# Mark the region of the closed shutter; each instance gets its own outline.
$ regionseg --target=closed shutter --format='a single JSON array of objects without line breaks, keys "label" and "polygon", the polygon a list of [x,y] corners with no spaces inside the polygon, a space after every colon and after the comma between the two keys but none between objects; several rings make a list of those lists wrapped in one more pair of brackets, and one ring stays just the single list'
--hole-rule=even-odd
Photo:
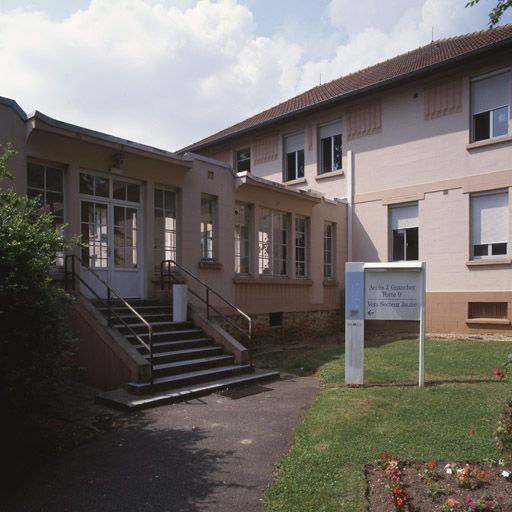
[{"label": "closed shutter", "polygon": [[488,78],[479,79],[472,82],[472,113],[475,114],[483,112],[491,111],[504,106],[509,105],[510,99],[510,72],[506,72],[501,74],[495,75]]},{"label": "closed shutter", "polygon": [[334,123],[320,127],[319,135],[320,139],[324,139],[330,137],[336,136],[341,134],[341,122],[336,122],[338,123]]},{"label": "closed shutter", "polygon": [[413,204],[396,207],[391,208],[391,230],[413,228],[419,226],[418,215],[418,204]]},{"label": "closed shutter", "polygon": [[304,136],[303,132],[298,134],[289,136],[285,138],[285,142],[286,154],[298,151],[304,149]]},{"label": "closed shutter", "polygon": [[471,197],[471,223],[472,245],[478,245],[508,242],[508,219],[509,215],[508,200],[508,191],[502,191],[490,194],[476,195]]}]

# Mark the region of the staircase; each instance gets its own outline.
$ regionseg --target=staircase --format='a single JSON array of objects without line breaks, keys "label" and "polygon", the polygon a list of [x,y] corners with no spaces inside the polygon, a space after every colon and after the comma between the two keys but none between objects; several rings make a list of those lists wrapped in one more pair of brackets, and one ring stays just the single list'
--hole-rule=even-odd
[{"label": "staircase", "polygon": [[[172,306],[146,300],[130,300],[130,304],[153,328],[153,382],[131,382],[127,384],[125,393],[121,390],[104,393],[98,397],[98,401],[114,407],[130,409],[147,407],[189,399],[224,389],[278,379],[280,374],[275,371],[257,371],[249,364],[236,364],[233,355],[227,353],[200,329],[191,322],[174,322],[172,318]],[[111,316],[111,325],[144,357],[149,361],[149,351],[136,337],[132,330],[147,343],[149,339],[147,326],[120,301],[111,301],[111,308],[116,314]],[[105,306],[97,302],[96,307],[106,317],[109,313]],[[116,315],[129,325],[129,330]]]}]

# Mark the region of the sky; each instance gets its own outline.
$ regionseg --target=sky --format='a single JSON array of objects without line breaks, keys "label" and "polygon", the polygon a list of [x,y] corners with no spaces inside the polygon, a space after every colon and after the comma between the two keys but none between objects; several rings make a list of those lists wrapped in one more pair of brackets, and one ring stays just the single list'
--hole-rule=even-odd
[{"label": "sky", "polygon": [[[53,118],[172,151],[188,145],[317,85],[429,43],[433,39],[446,38],[488,28],[488,13],[496,1],[482,0],[474,8],[465,8],[466,0],[130,0],[0,0],[0,96],[13,99],[28,113],[38,110]],[[512,13],[508,11],[501,23],[512,23]]]}]

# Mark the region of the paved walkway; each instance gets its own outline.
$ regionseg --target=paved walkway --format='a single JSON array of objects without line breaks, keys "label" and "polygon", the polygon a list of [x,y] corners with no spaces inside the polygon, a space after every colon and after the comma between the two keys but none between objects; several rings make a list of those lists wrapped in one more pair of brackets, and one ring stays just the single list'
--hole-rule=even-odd
[{"label": "paved walkway", "polygon": [[317,393],[319,383],[314,377],[286,378],[266,385],[267,391],[237,399],[216,395],[119,417],[115,428],[101,435],[93,442],[68,455],[59,465],[36,479],[1,505],[0,511],[19,512],[114,512],[261,512],[264,491],[271,481],[273,466],[289,449],[294,428],[300,421]]}]

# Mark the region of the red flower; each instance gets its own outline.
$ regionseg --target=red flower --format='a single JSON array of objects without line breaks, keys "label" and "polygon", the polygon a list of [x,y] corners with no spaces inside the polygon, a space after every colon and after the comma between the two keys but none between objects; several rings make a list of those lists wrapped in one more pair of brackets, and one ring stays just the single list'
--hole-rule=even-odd
[{"label": "red flower", "polygon": [[506,373],[500,368],[495,368],[494,371],[495,376],[499,378],[504,378],[506,377]]}]

